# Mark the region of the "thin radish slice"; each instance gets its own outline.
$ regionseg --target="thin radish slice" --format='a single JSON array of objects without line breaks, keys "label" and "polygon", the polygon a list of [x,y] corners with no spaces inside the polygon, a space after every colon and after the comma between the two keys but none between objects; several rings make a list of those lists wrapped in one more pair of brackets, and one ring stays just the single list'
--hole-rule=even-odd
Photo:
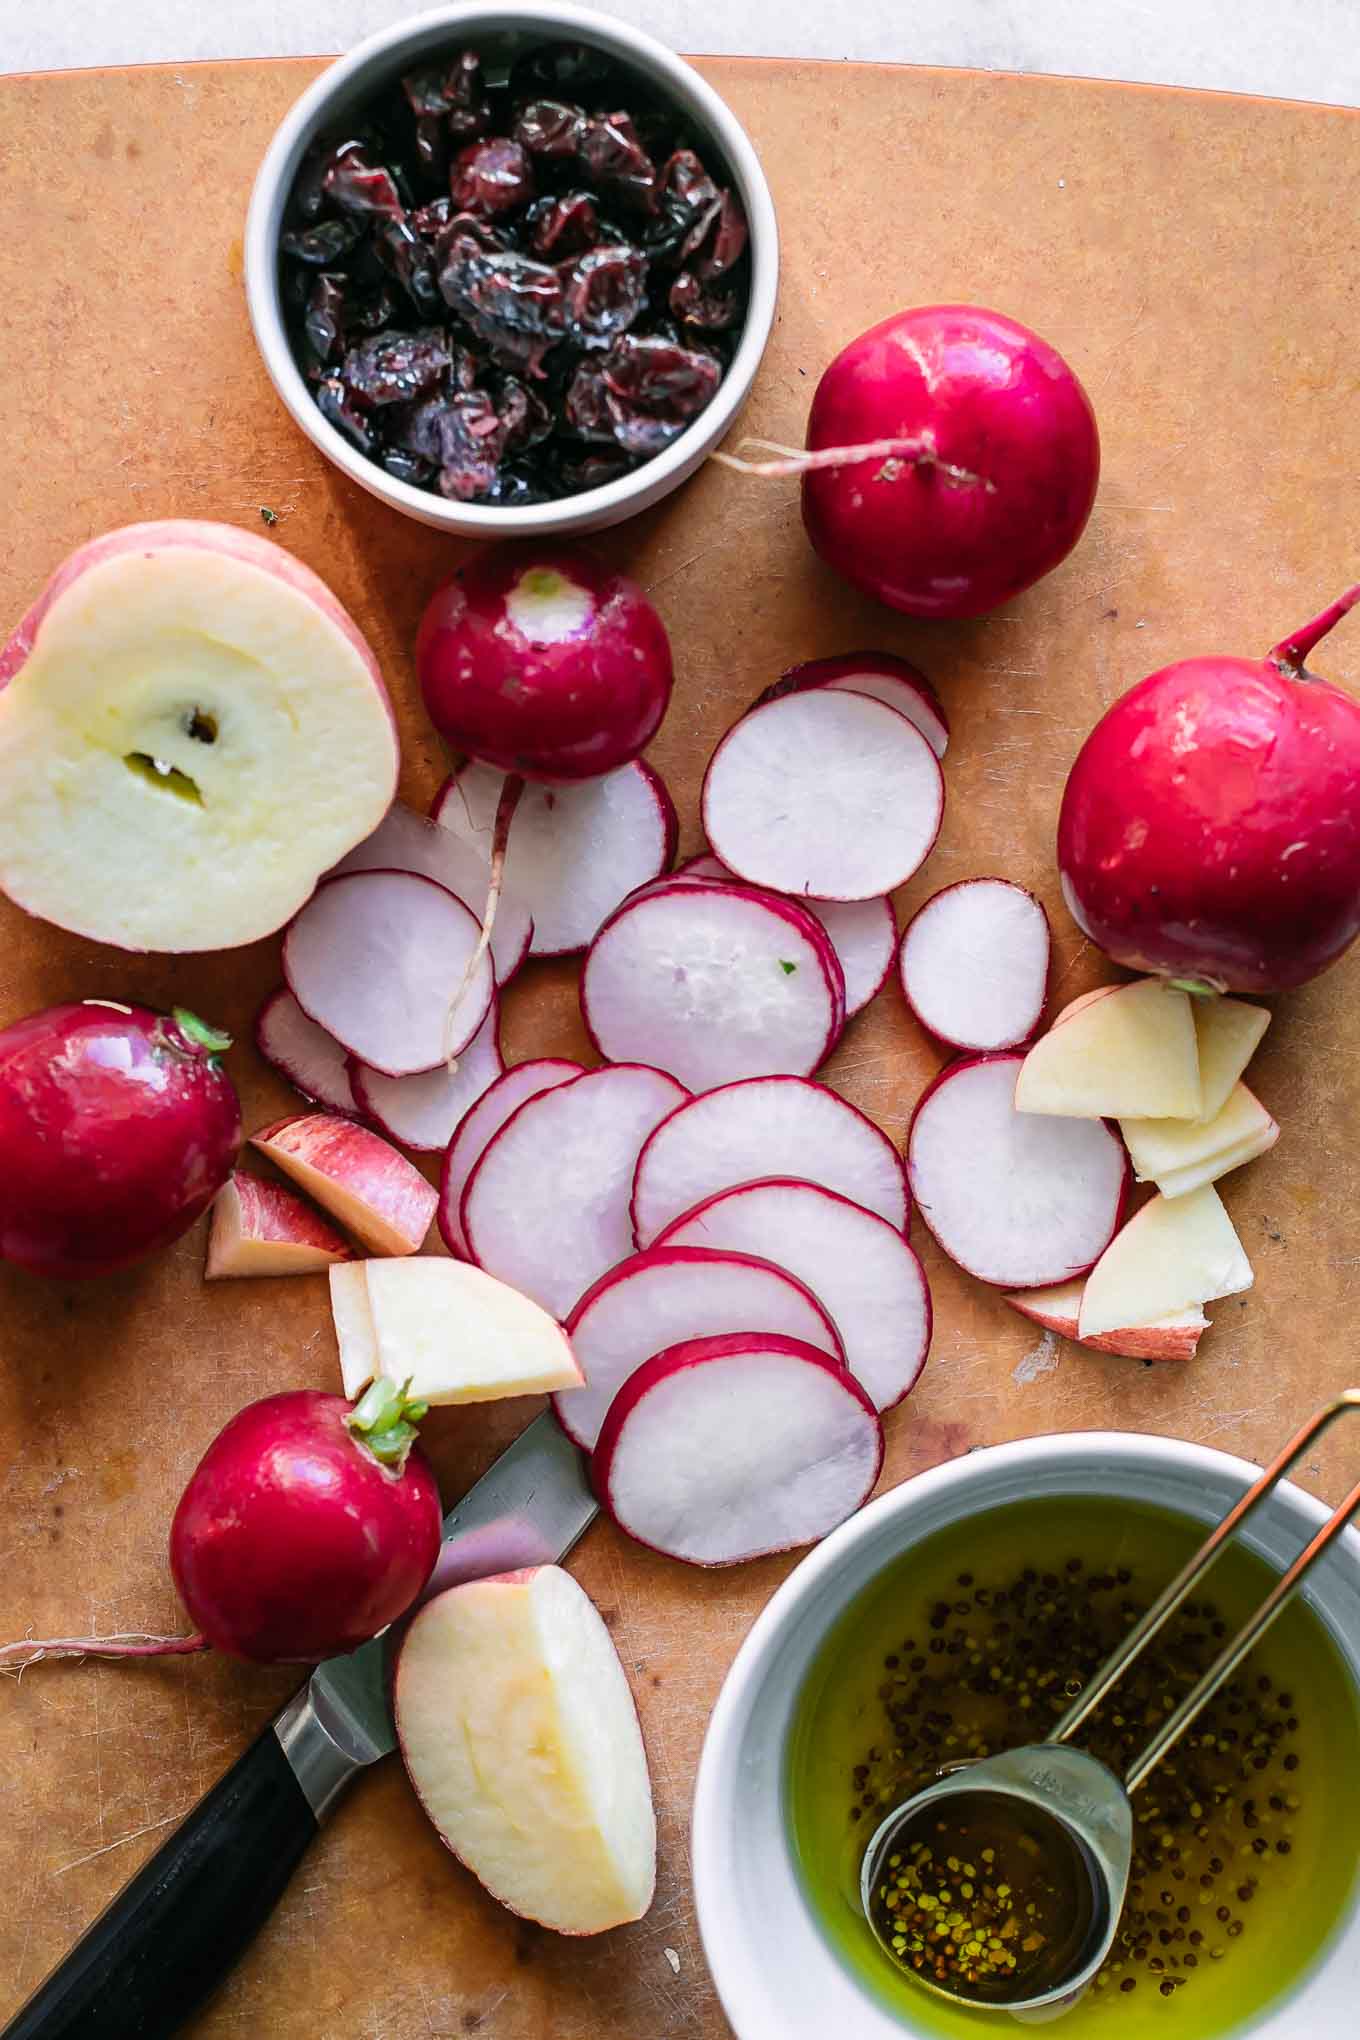
[{"label": "thin radish slice", "polygon": [[783,697],[747,713],[723,738],[709,762],[702,793],[703,827],[715,854],[742,880],[794,896],[846,901],[882,897],[909,879],[925,860],[938,834],[944,803],[943,779],[936,756],[921,732],[896,710],[860,694],[817,688]]},{"label": "thin radish slice", "polygon": [[641,1251],[605,1273],[582,1297],[566,1322],[566,1332],[586,1385],[553,1399],[558,1420],[567,1435],[586,1451],[593,1448],[618,1389],[657,1350],[681,1340],[741,1331],[778,1334],[795,1338],[827,1354],[839,1366],[845,1362],[840,1334],[825,1309],[803,1282],[761,1257],[694,1247],[655,1247]]},{"label": "thin radish slice", "polygon": [[[803,897],[796,902],[815,917],[828,935],[841,967],[845,988],[845,1016],[847,1021],[864,1008],[878,992],[891,969],[897,946],[897,932],[892,903],[888,898],[849,902],[826,902]],[[654,892],[666,883],[739,883],[720,860],[708,853],[687,860],[669,879],[655,881],[643,891]]]},{"label": "thin radish slice", "polygon": [[743,1333],[691,1340],[658,1353],[634,1374],[613,1402],[592,1459],[592,1483],[605,1508],[622,1531],[657,1552],[699,1566],[729,1565],[814,1543],[866,1502],[882,1469],[883,1433],[879,1416],[854,1378],[798,1339]]},{"label": "thin radish slice", "polygon": [[911,1190],[923,1219],[946,1254],[979,1279],[1004,1287],[1029,1288],[1065,1282],[1093,1267],[1118,1229],[1129,1185],[1129,1164],[1121,1142],[1103,1121],[1016,1112],[1014,1104],[1015,1079],[1024,1057],[1016,1053],[965,1059],[948,1066],[922,1096],[912,1120],[907,1147]]},{"label": "thin radish slice", "polygon": [[[531,953],[537,956],[572,954],[586,947],[609,915],[634,888],[660,876],[671,862],[677,838],[676,811],[662,780],[645,761],[636,760],[605,776],[571,785],[527,784],[517,806],[505,862],[505,883],[531,908],[534,926]],[[436,821],[479,859],[485,887],[493,826],[506,775],[485,765],[472,762],[444,783],[431,810]]]},{"label": "thin radish slice", "polygon": [[948,720],[933,687],[918,668],[890,653],[866,651],[805,662],[789,669],[759,697],[756,706],[789,694],[822,687],[865,694],[894,708],[921,730],[938,759],[944,758],[949,738]]},{"label": "thin radish slice", "polygon": [[873,1211],[906,1234],[910,1222],[905,1168],[895,1147],[872,1121],[823,1085],[797,1078],[773,1077],[750,1080],[709,1092],[681,1106],[650,1137],[639,1156],[633,1190],[632,1215],[637,1244],[647,1246],[668,1224],[713,1194],[753,1180],[782,1176],[814,1181]]},{"label": "thin radish slice", "polygon": [[517,1065],[496,1078],[467,1111],[450,1138],[441,1176],[440,1201],[437,1220],[442,1238],[452,1254],[465,1259],[468,1251],[461,1227],[459,1208],[466,1183],[487,1145],[518,1107],[530,1098],[563,1085],[584,1073],[580,1064],[564,1059],[540,1058]]},{"label": "thin radish slice", "polygon": [[[402,870],[426,877],[450,890],[479,917],[488,885],[487,859],[434,821],[398,802],[393,805],[377,830],[336,865],[333,875],[379,869]],[[512,891],[503,890],[490,944],[497,984],[503,986],[513,977],[528,956],[534,931],[533,918],[523,900]]]},{"label": "thin radish slice", "polygon": [[629,1191],[638,1154],[649,1133],[688,1096],[681,1085],[665,1073],[646,1066],[620,1065],[592,1071],[523,1103],[491,1139],[471,1173],[461,1199],[460,1224],[472,1260],[562,1317],[597,1277],[630,1252]]},{"label": "thin radish slice", "polygon": [[844,1025],[844,978],[825,930],[798,905],[734,885],[694,882],[662,887],[623,905],[597,936],[586,958],[580,986],[581,1009],[590,1035],[604,1059],[621,1062],[647,1057],[696,1093],[749,1077],[778,1074],[810,1075],[833,1050]]},{"label": "thin radish slice", "polygon": [[495,997],[480,1028],[459,1057],[452,1073],[445,1065],[428,1072],[394,1078],[381,1073],[351,1057],[349,1072],[354,1095],[367,1118],[388,1138],[416,1152],[440,1152],[446,1148],[458,1124],[505,1069],[499,1042],[499,1000]]},{"label": "thin radish slice", "polygon": [[269,995],[260,1008],[255,1021],[255,1042],[261,1057],[281,1074],[305,1098],[332,1111],[354,1116],[360,1111],[348,1075],[348,1051],[305,1014],[285,985]]},{"label": "thin radish slice", "polygon": [[479,939],[480,925],[468,907],[439,884],[423,876],[397,871],[371,871],[328,878],[290,925],[283,944],[283,966],[288,985],[303,1011],[364,1063],[383,1075],[400,1076],[433,1070],[466,1047],[488,1016],[496,984],[490,958],[483,957],[448,1028],[449,1011]]},{"label": "thin radish slice", "polygon": [[831,1315],[843,1340],[847,1365],[879,1411],[891,1408],[910,1392],[925,1365],[931,1337],[931,1299],[921,1262],[899,1230],[877,1215],[816,1184],[787,1177],[748,1183],[710,1198],[666,1228],[652,1252],[671,1246],[702,1246],[761,1255],[804,1282]]},{"label": "thin radish slice", "polygon": [[899,976],[907,1002],[924,1027],[943,1042],[965,1050],[983,1052],[1012,1048],[1029,1040],[1039,1025],[1045,1004],[1051,945],[1048,918],[1041,903],[1021,886],[999,878],[977,878],[946,887],[922,906],[904,932],[899,955]]}]

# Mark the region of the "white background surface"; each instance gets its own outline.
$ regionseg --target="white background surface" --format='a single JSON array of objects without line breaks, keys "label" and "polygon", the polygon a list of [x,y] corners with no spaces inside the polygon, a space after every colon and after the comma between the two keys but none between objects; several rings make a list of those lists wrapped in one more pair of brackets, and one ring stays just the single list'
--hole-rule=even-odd
[{"label": "white background surface", "polygon": [[[1076,74],[1225,89],[1360,105],[1360,0],[595,0],[602,6],[689,52],[810,56]],[[388,23],[422,10],[420,0],[0,0],[0,70],[338,51]]]}]

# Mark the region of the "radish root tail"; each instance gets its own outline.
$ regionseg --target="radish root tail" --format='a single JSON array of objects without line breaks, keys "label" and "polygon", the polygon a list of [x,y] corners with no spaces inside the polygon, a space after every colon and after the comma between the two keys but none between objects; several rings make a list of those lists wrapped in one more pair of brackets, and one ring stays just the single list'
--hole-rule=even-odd
[{"label": "radish root tail", "polygon": [[158,1636],[140,1632],[127,1632],[101,1637],[28,1639],[0,1646],[0,1669],[20,1670],[49,1658],[78,1658],[96,1657],[108,1659],[143,1658],[196,1654],[211,1648],[202,1633],[174,1637]]},{"label": "radish root tail", "polygon": [[493,828],[490,863],[490,877],[480,936],[446,1013],[444,1033],[444,1061],[450,1075],[457,1073],[458,1059],[451,1046],[456,1018],[470,986],[489,950],[501,895],[510,827],[525,785],[522,776],[511,774],[505,780],[499,799]]},{"label": "radish root tail", "polygon": [[1303,672],[1307,657],[1316,646],[1360,600],[1360,583],[1357,583],[1303,627],[1272,648],[1267,658],[1282,671],[1297,676]]},{"label": "radish root tail", "polygon": [[884,463],[876,479],[895,480],[904,465],[929,468],[949,486],[979,488],[995,494],[995,483],[939,456],[933,434],[927,433],[914,438],[886,438],[854,445],[799,451],[774,442],[752,438],[741,440],[741,447],[771,451],[779,458],[755,462],[720,450],[709,455],[712,460],[736,472],[763,479],[783,479],[825,469],[837,468],[877,459]]}]

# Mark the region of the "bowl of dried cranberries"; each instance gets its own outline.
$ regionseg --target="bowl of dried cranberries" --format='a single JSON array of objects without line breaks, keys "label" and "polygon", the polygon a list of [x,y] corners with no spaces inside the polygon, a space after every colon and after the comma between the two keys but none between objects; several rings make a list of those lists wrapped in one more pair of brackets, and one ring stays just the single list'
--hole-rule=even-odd
[{"label": "bowl of dried cranberries", "polygon": [[716,92],[678,56],[626,23],[553,0],[522,6],[451,5],[376,34],[322,74],[285,117],[257,174],[246,232],[246,286],[252,322],[268,373],[294,420],[326,457],[375,497],[429,525],[472,536],[526,536],[598,530],[651,505],[688,478],[728,430],[752,383],[772,325],[778,270],[777,228],[768,187],[750,139]]}]

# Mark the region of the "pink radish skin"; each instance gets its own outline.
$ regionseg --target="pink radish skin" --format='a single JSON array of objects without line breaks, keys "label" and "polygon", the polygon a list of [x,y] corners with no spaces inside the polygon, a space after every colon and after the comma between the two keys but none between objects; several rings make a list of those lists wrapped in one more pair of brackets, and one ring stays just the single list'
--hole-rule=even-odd
[{"label": "pink radish skin", "polygon": [[786,894],[841,901],[880,898],[906,882],[930,855],[944,812],[944,784],[938,760],[920,730],[895,710],[864,695],[817,688],[779,698],[749,712],[720,740],[705,773],[701,802],[704,831],[714,852],[738,879]]},{"label": "pink radish skin", "polygon": [[931,1295],[919,1258],[897,1229],[879,1216],[816,1184],[789,1178],[774,1178],[743,1185],[709,1199],[667,1227],[653,1251],[670,1246],[709,1246],[728,1251],[758,1253],[803,1281],[831,1315],[843,1339],[847,1366],[880,1412],[896,1406],[914,1387],[926,1362],[932,1331]]},{"label": "pink radish skin", "polygon": [[1103,1121],[1017,1113],[1013,1104],[1015,1080],[1024,1056],[1012,1053],[965,1058],[946,1066],[924,1093],[914,1112],[908,1140],[908,1168],[912,1192],[921,1216],[945,1253],[976,1278],[1003,1288],[1036,1288],[1064,1282],[1091,1269],[1120,1226],[1132,1176],[1122,1143]]},{"label": "pink radish skin", "polygon": [[667,1074],[647,1066],[618,1065],[593,1071],[522,1103],[486,1146],[463,1191],[459,1217],[470,1258],[562,1318],[594,1279],[630,1252],[629,1193],[638,1154],[649,1134],[688,1094]]},{"label": "pink radish skin", "polygon": [[260,1008],[255,1021],[254,1038],[259,1055],[309,1101],[332,1111],[354,1116],[360,1111],[348,1077],[349,1052],[304,1013],[285,985],[269,995]]},{"label": "pink radish skin", "polygon": [[844,1026],[844,977],[832,946],[820,924],[795,904],[741,886],[691,882],[654,888],[642,899],[628,900],[598,934],[587,956],[579,988],[583,1017],[596,1048],[608,1062],[636,1060],[644,1053],[694,1093],[762,1074],[810,1075],[832,1051]]},{"label": "pink radish skin", "polygon": [[451,1027],[447,1024],[450,1004],[478,947],[479,924],[464,903],[429,878],[399,871],[369,871],[327,879],[289,927],[283,946],[283,968],[290,990],[305,1013],[374,1070],[393,1078],[433,1070],[466,1047],[486,1019],[496,984],[490,958],[482,955]]},{"label": "pink radish skin", "polygon": [[855,1379],[798,1339],[744,1333],[685,1342],[658,1353],[633,1375],[614,1399],[592,1458],[591,1475],[597,1496],[622,1531],[651,1550],[701,1567],[732,1565],[812,1544],[854,1513],[871,1494],[882,1466],[884,1443],[880,1418]]},{"label": "pink radish skin", "polygon": [[812,688],[822,687],[865,694],[897,709],[922,732],[938,759],[944,759],[949,739],[949,721],[934,689],[918,668],[892,654],[868,651],[809,661],[791,667],[757,698],[753,706]]},{"label": "pink radish skin", "polygon": [[424,1153],[443,1152],[462,1118],[505,1069],[499,1041],[499,1000],[495,997],[477,1034],[459,1056],[453,1072],[444,1065],[430,1072],[394,1078],[384,1075],[351,1057],[348,1072],[354,1095],[364,1116],[387,1138],[411,1150]]},{"label": "pink radish skin", "polygon": [[468,1109],[449,1141],[442,1171],[437,1222],[443,1241],[455,1258],[469,1258],[459,1214],[464,1188],[487,1145],[515,1111],[530,1098],[556,1088],[585,1073],[581,1064],[564,1059],[545,1058],[528,1061],[503,1072]]},{"label": "pink radish skin", "polygon": [[[375,832],[341,861],[329,876],[374,870],[400,870],[427,877],[451,892],[473,911],[481,905],[488,883],[487,859],[433,820],[396,801]],[[529,955],[534,933],[533,917],[511,887],[503,893],[490,946],[497,984],[503,987],[517,972]]]},{"label": "pink radish skin", "polygon": [[[570,787],[530,786],[519,798],[505,861],[505,887],[532,910],[534,956],[572,955],[584,949],[620,903],[639,886],[661,876],[674,856],[679,831],[674,805],[660,775],[640,758],[601,778]],[[483,896],[489,877],[491,841],[506,776],[491,767],[470,763],[444,783],[431,809],[432,815],[476,860],[481,870],[476,898]]]},{"label": "pink radish skin", "polygon": [[823,1085],[796,1077],[755,1078],[707,1093],[678,1107],[647,1140],[638,1158],[633,1187],[632,1218],[637,1245],[646,1247],[673,1221],[715,1193],[774,1175],[815,1181],[878,1214],[905,1235],[909,1229],[910,1208],[903,1162],[892,1142],[863,1113]]},{"label": "pink radish skin", "polygon": [[634,1255],[602,1275],[582,1297],[566,1321],[565,1330],[585,1379],[584,1387],[552,1397],[562,1430],[587,1452],[593,1448],[618,1389],[659,1348],[682,1340],[741,1331],[790,1336],[825,1353],[838,1368],[844,1365],[844,1349],[838,1329],[819,1300],[803,1282],[761,1256],[679,1245],[652,1247]]},{"label": "pink radish skin", "polygon": [[1051,949],[1050,929],[1045,909],[1033,894],[1007,880],[978,877],[946,888],[924,903],[904,932],[898,958],[902,994],[921,1025],[946,1045],[972,1052],[990,1052],[1017,1047],[1030,1040],[1039,1027],[1046,1001]]}]

